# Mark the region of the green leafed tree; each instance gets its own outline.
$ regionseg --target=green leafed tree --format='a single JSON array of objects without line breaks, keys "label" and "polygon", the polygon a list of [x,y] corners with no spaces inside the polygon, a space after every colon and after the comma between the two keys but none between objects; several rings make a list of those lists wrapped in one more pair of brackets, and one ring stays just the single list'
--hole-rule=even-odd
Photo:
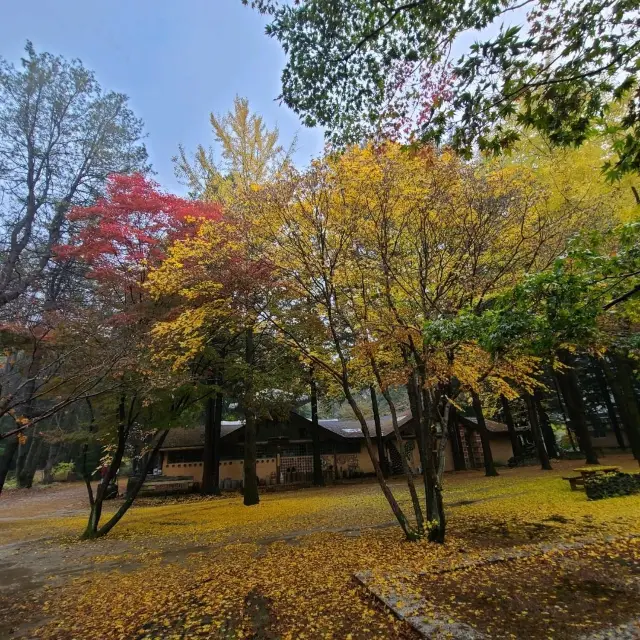
[{"label": "green leafed tree", "polygon": [[[578,146],[589,138],[613,105],[623,105],[623,115],[616,127],[615,157],[606,167],[611,178],[640,169],[640,97],[638,86],[640,64],[639,13],[637,0],[373,0],[366,2],[347,0],[303,0],[293,3],[270,0],[242,1],[271,16],[266,33],[280,42],[288,58],[282,77],[282,98],[309,126],[324,125],[335,142],[354,142],[385,130],[385,122],[394,121],[396,133],[423,140],[447,141],[468,155],[477,147],[499,153],[520,138],[523,127],[538,130],[558,146]],[[477,41],[467,46],[469,34],[475,34]],[[462,46],[464,55],[455,61]]]}]

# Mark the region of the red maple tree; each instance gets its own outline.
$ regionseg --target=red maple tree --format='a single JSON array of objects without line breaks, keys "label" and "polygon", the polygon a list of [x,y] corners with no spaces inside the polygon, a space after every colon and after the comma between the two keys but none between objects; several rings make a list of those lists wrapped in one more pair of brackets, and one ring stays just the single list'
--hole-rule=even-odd
[{"label": "red maple tree", "polygon": [[97,201],[95,205],[73,209],[68,216],[70,221],[79,223],[79,227],[67,244],[58,247],[56,253],[61,258],[77,258],[88,266],[87,277],[96,281],[104,287],[111,288],[125,296],[124,303],[133,304],[140,302],[143,296],[143,286],[149,270],[161,261],[167,248],[172,242],[195,233],[204,220],[218,220],[222,217],[220,208],[216,205],[186,199],[162,192],[157,183],[140,174],[130,175],[111,175],[108,179],[105,196]]}]

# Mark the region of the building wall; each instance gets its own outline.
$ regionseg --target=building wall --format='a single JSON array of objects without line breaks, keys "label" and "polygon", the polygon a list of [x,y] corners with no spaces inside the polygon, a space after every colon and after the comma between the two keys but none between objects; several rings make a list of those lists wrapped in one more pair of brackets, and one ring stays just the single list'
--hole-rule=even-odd
[{"label": "building wall", "polygon": [[[331,469],[338,472],[338,478],[342,478],[364,474],[370,475],[374,473],[374,468],[365,444],[362,440],[360,451],[356,453],[342,454],[325,454],[321,456],[324,470]],[[167,463],[166,451],[162,459],[162,473],[168,477],[191,476],[197,482],[202,482],[203,462],[197,462]],[[243,460],[236,459],[220,461],[220,479],[222,485],[225,480],[240,482],[243,477]],[[260,484],[276,484],[276,457],[257,459],[257,473]],[[512,455],[510,441],[506,438],[494,438],[491,442],[493,456],[495,461],[505,464]],[[454,471],[453,456],[450,440],[445,446],[445,472]],[[418,447],[414,444],[411,456],[411,463],[414,470],[420,470],[421,466]],[[595,446],[610,446],[599,444]]]},{"label": "building wall", "polygon": [[[618,448],[618,444],[614,432],[609,432],[603,437],[594,437],[592,434],[592,442],[594,447],[609,448]],[[628,442],[625,434],[623,434],[625,445]]]},{"label": "building wall", "polygon": [[[167,456],[163,456],[162,471],[163,475],[171,477],[182,476],[192,476],[194,480],[199,483],[202,481],[203,467],[203,462],[180,463],[170,464],[165,462]],[[220,462],[219,471],[220,481],[222,485],[226,479],[237,482],[241,481],[243,477],[243,460],[226,460]],[[258,478],[261,483],[268,484],[275,483],[276,471],[276,458],[258,458],[256,467]]]},{"label": "building wall", "polygon": [[450,440],[448,440],[445,446],[445,472],[454,471],[455,469],[454,465],[452,445]]},{"label": "building wall", "polygon": [[508,437],[493,437],[490,442],[493,458],[495,463],[507,464],[508,460],[513,456],[513,452],[510,440]]}]

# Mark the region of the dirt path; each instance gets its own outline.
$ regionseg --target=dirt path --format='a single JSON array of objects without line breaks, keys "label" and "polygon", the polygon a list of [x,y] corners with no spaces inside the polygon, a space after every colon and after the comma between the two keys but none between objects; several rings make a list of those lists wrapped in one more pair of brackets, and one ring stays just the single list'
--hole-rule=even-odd
[{"label": "dirt path", "polygon": [[[4,489],[0,497],[0,522],[8,522],[16,520],[35,519],[44,519],[87,514],[88,506],[87,490],[83,482],[70,482],[68,483],[55,483],[51,485],[35,485],[30,489]],[[126,484],[126,478],[119,481],[120,492],[124,491]]]}]

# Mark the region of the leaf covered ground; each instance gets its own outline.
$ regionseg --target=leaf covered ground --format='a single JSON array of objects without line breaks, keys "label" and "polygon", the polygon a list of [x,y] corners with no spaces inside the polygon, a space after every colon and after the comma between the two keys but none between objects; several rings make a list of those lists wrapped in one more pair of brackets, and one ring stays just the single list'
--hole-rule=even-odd
[{"label": "leaf covered ground", "polygon": [[[9,491],[0,503],[0,613],[0,638],[232,638],[415,638],[408,625],[396,619],[353,579],[354,572],[369,571],[381,582],[393,575],[414,576],[409,581],[416,591],[436,593],[434,606],[491,634],[501,627],[506,637],[546,624],[544,637],[574,637],[582,623],[596,627],[619,622],[636,611],[632,584],[637,576],[640,545],[627,536],[640,533],[640,495],[589,503],[583,492],[572,492],[561,476],[577,464],[566,461],[547,473],[534,468],[502,470],[499,478],[484,478],[479,471],[446,475],[445,495],[450,522],[446,545],[405,542],[376,485],[368,483],[263,495],[259,506],[246,508],[239,497],[146,500],[134,508],[107,538],[87,543],[76,540],[83,527],[81,495],[74,489],[50,489],[48,504],[38,497],[36,513],[29,511],[27,498]],[[539,554],[525,560],[437,574],[508,549],[589,540],[589,551]],[[572,616],[572,595],[558,601],[557,585],[600,584],[604,578],[612,586],[609,594],[574,588],[584,594],[585,620]],[[630,471],[638,467],[629,457],[606,457]],[[513,607],[520,607],[516,626],[505,624],[514,618]],[[402,492],[402,481],[393,481],[394,490]]]}]

